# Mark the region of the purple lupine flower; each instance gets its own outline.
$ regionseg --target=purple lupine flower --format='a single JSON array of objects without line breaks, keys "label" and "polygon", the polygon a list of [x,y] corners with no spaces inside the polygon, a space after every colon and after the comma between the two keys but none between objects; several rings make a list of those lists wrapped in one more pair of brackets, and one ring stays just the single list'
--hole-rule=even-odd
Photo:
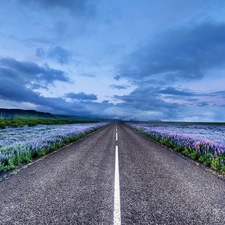
[{"label": "purple lupine flower", "polygon": [[200,153],[200,143],[201,145],[200,141],[197,141],[194,145],[195,148],[198,153]]},{"label": "purple lupine flower", "polygon": [[108,123],[91,123],[89,124],[80,124],[58,125],[38,125],[34,127],[14,128],[6,128],[4,131],[0,130],[0,161],[6,158],[5,156],[13,157],[15,151],[19,155],[23,154],[24,151],[28,151],[33,152],[40,150],[38,149],[46,148],[50,147],[50,145],[56,142],[62,143],[66,139],[70,137],[102,126]]},{"label": "purple lupine flower", "polygon": [[214,151],[214,157],[217,158],[218,156],[217,151]]},{"label": "purple lupine flower", "polygon": [[225,126],[205,125],[192,125],[164,124],[159,124],[143,123],[139,124],[127,123],[127,125],[141,129],[145,131],[146,133],[151,134],[156,138],[160,138],[164,140],[168,140],[176,146],[183,146],[188,149],[192,150],[194,149],[198,152],[202,154],[206,154],[213,157],[214,153],[217,158],[218,155],[225,154]]}]

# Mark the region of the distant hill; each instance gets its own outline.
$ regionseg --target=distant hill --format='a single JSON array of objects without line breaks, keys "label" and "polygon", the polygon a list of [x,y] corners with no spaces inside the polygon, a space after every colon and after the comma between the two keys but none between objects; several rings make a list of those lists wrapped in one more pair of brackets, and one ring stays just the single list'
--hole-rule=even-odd
[{"label": "distant hill", "polygon": [[11,119],[20,118],[51,118],[51,119],[55,118],[54,115],[51,114],[47,112],[40,112],[33,110],[14,109],[12,109],[0,108],[0,118],[7,118]]},{"label": "distant hill", "polygon": [[1,118],[12,119],[19,119],[17,118],[24,119],[48,119],[67,120],[89,120],[94,121],[94,120],[98,121],[103,119],[100,118],[94,118],[86,116],[65,115],[60,115],[52,114],[48,112],[41,112],[33,110],[14,109],[12,109],[0,108],[0,120]]},{"label": "distant hill", "polygon": [[67,124],[84,123],[89,123],[102,121],[91,118],[87,118],[79,116],[59,115],[55,115],[47,112],[40,112],[33,110],[14,109],[10,109],[0,108],[0,129],[4,129],[8,127],[24,127],[25,125],[30,126],[35,126],[40,124],[45,125]]}]

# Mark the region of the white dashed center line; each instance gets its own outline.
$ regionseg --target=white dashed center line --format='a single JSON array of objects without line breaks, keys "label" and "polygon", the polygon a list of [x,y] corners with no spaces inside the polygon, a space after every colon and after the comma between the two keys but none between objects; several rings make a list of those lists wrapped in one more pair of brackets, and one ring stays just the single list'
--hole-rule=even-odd
[{"label": "white dashed center line", "polygon": [[118,146],[116,146],[115,155],[115,175],[114,192],[114,225],[121,225],[121,220],[120,203],[120,190],[119,173],[119,167],[118,150]]}]

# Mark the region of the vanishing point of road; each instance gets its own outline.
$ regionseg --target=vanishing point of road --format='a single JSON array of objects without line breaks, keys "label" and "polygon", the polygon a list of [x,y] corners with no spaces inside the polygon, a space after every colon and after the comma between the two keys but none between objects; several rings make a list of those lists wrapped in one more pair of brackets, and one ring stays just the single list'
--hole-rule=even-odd
[{"label": "vanishing point of road", "polygon": [[194,224],[221,225],[225,224],[225,181],[215,176],[204,168],[158,144],[132,130],[121,123],[112,123],[98,131],[36,162],[0,183],[0,224],[18,225],[55,224],[61,225],[68,224],[76,225],[83,224],[97,225],[134,224],[146,225],[153,224],[162,224],[171,225],[175,224],[188,225]]}]

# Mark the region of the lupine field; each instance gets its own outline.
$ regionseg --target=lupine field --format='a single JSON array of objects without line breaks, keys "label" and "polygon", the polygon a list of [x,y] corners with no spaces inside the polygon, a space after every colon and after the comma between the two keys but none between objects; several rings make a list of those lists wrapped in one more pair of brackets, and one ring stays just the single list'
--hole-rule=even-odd
[{"label": "lupine field", "polygon": [[154,140],[181,153],[194,159],[199,161],[205,165],[210,166],[211,168],[225,172],[225,125],[207,124],[191,124],[185,123],[181,124],[171,123],[136,123],[128,122],[127,125],[131,127]]},{"label": "lupine field", "polygon": [[18,165],[24,162],[27,162],[34,158],[42,156],[48,153],[65,145],[75,141],[84,136],[102,127],[108,123],[104,122],[99,122],[97,123],[76,124],[60,125],[39,125],[32,127],[25,126],[21,128],[12,128],[0,129],[0,171],[6,171],[4,170],[14,169]]}]

